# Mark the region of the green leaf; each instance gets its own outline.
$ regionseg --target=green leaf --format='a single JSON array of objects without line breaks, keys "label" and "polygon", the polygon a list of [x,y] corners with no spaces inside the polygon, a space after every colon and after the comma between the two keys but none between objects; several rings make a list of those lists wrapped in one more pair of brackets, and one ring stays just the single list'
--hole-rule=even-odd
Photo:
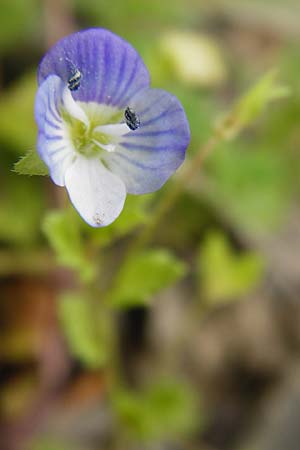
[{"label": "green leaf", "polygon": [[277,70],[272,70],[263,76],[237,103],[221,123],[217,130],[220,133],[227,139],[232,139],[244,128],[248,126],[259,117],[259,116],[269,104],[275,100],[287,97],[291,93],[288,87],[281,85],[277,82]]},{"label": "green leaf", "polygon": [[195,400],[195,396],[187,386],[171,380],[164,380],[154,384],[141,392],[120,391],[116,392],[113,401],[113,406],[122,427],[125,432],[130,438],[144,441],[166,439],[181,436],[191,431],[199,420],[199,412],[197,415],[197,406]]},{"label": "green leaf", "polygon": [[40,15],[41,15],[38,3],[34,0],[1,0],[0,29],[0,50],[2,55],[5,51],[10,50],[15,46],[22,48],[20,45],[28,43],[31,36],[35,36],[41,19]]},{"label": "green leaf", "polygon": [[0,175],[2,182],[0,196],[1,207],[0,210],[0,236],[1,240],[10,243],[27,246],[37,242],[40,237],[40,227],[41,217],[44,215],[45,201],[41,187],[37,178],[22,178],[17,176],[9,170],[5,171],[5,167],[1,167]]},{"label": "green leaf", "polygon": [[44,162],[40,158],[36,150],[30,150],[27,154],[20,159],[14,166],[14,171],[21,175],[39,175],[44,176],[49,174],[48,169]]},{"label": "green leaf", "polygon": [[37,127],[34,118],[34,100],[37,90],[36,73],[27,73],[10,87],[0,98],[0,142],[4,142],[11,151],[18,155],[22,155],[25,149],[34,148],[37,134]]},{"label": "green leaf", "polygon": [[84,244],[80,231],[80,217],[79,219],[74,211],[70,209],[64,210],[50,211],[45,217],[43,225],[43,230],[56,254],[59,264],[63,265],[78,271],[82,280],[87,282],[92,280],[95,275],[95,268],[86,255]]},{"label": "green leaf", "polygon": [[185,275],[187,269],[185,263],[178,259],[166,250],[158,249],[143,252],[135,255],[125,263],[115,281],[114,288],[111,293],[110,297],[110,301],[114,306],[123,307],[128,307],[140,304],[148,303],[153,295],[177,281]]},{"label": "green leaf", "polygon": [[86,366],[92,369],[101,368],[105,363],[107,359],[109,347],[108,342],[108,336],[107,321],[105,316],[100,314],[100,310],[97,309],[97,304],[91,300],[88,296],[81,296],[80,294],[70,292],[62,295],[60,299],[58,311],[60,320],[62,324],[63,330],[72,354],[76,357]]},{"label": "green leaf", "polygon": [[255,150],[246,146],[238,145],[232,149],[232,144],[228,144],[229,149],[225,148],[211,157],[210,166],[212,174],[206,187],[203,191],[209,201],[220,213],[227,220],[235,226],[248,233],[263,234],[277,229],[284,219],[290,203],[291,190],[290,179],[284,157],[273,152],[257,146]]},{"label": "green leaf", "polygon": [[247,294],[254,288],[262,278],[264,265],[261,257],[257,254],[253,252],[245,252],[239,255],[234,253],[230,246],[226,236],[217,232],[208,235],[204,243],[199,250],[198,267],[198,272],[200,276],[200,288],[208,302],[215,304],[219,304]]}]

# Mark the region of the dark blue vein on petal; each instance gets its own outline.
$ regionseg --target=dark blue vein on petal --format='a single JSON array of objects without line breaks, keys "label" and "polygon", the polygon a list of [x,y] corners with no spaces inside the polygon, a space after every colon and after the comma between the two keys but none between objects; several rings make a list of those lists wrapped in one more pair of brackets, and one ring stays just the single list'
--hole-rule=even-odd
[{"label": "dark blue vein on petal", "polygon": [[183,145],[182,144],[176,145],[173,143],[167,145],[159,146],[151,145],[135,144],[126,142],[122,142],[118,145],[120,145],[124,147],[129,150],[135,151],[136,150],[151,151],[155,152],[166,151],[174,151],[174,152],[182,149]]},{"label": "dark blue vein on petal", "polygon": [[122,105],[124,105],[124,101],[122,102],[122,98],[127,91],[129,87],[132,83],[135,77],[137,72],[137,68],[139,60],[139,56],[136,56],[131,73],[126,83],[121,92],[118,96],[116,102],[117,103],[121,101],[122,103]]},{"label": "dark blue vein on petal", "polygon": [[[160,136],[164,135],[168,135],[172,136],[179,135],[181,134],[181,130],[178,128],[173,128],[165,130],[149,131],[142,131],[136,130],[138,131],[128,133],[127,136],[129,138],[140,138]],[[143,127],[143,124],[141,124],[141,127]]]},{"label": "dark blue vein on petal", "polygon": [[45,138],[48,140],[55,141],[59,141],[63,140],[63,137],[62,136],[52,135],[51,135],[44,133]]},{"label": "dark blue vein on petal", "polygon": [[117,104],[117,100],[121,84],[122,78],[124,75],[126,68],[128,58],[127,57],[127,48],[126,48],[123,53],[118,75],[117,82],[117,87],[112,100],[111,103],[111,104],[115,106]]},{"label": "dark blue vein on petal", "polygon": [[101,86],[100,94],[98,98],[99,103],[102,103],[104,99],[105,95],[105,91],[106,91],[110,74],[110,68],[111,62],[110,53],[108,47],[108,41],[106,38],[103,45],[103,53],[104,57],[103,68],[103,76]]},{"label": "dark blue vein on petal", "polygon": [[[164,165],[162,161],[156,162],[158,163],[154,166],[150,166],[143,164],[142,163],[132,159],[122,153],[118,152],[115,152],[115,156],[116,155],[122,159],[123,159],[135,166],[144,170],[155,171],[159,170],[157,169],[164,170],[173,170],[174,167],[178,167],[181,161],[176,161],[176,164],[170,164],[170,162],[165,163]],[[172,160],[172,163],[174,163],[174,160]]]},{"label": "dark blue vein on petal", "polygon": [[50,99],[50,95],[48,96],[47,109],[48,109],[51,116],[56,120],[60,121],[60,117],[57,110],[54,111],[52,108],[51,102]]},{"label": "dark blue vein on petal", "polygon": [[[56,124],[47,117],[44,114],[43,118],[44,116],[44,122],[51,127],[57,130],[61,130],[61,126],[60,126],[57,124]],[[60,123],[62,123],[62,121],[60,120],[57,121]]]},{"label": "dark blue vein on petal", "polygon": [[163,118],[169,115],[176,113],[182,112],[182,110],[181,108],[177,108],[172,110],[171,111],[169,107],[168,109],[159,114],[159,115],[152,118],[148,120],[143,122],[143,126],[147,126],[154,123]]}]

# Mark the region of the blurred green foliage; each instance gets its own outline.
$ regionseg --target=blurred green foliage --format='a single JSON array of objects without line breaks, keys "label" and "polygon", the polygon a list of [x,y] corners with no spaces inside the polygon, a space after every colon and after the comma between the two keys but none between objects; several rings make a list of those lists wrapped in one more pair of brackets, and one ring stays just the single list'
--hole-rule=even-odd
[{"label": "blurred green foliage", "polygon": [[263,149],[251,148],[238,143],[233,146],[227,144],[212,157],[210,169],[211,173],[207,181],[203,186],[203,192],[219,213],[224,216],[236,227],[242,231],[255,235],[260,234],[265,234],[270,231],[275,231],[283,220],[288,207],[291,196],[291,187],[287,168],[282,156]]},{"label": "blurred green foliage", "polygon": [[165,379],[152,384],[140,392],[122,391],[116,392],[113,401],[113,405],[121,425],[126,435],[139,441],[151,441],[168,439],[173,440],[191,431],[197,422],[199,426],[199,418],[200,412],[195,397],[188,386],[184,383],[173,380]]},{"label": "blurred green foliage", "polygon": [[122,267],[117,277],[114,281],[114,287],[109,295],[109,300],[112,305],[122,308],[127,308],[138,305],[149,304],[151,297],[178,280],[184,276],[187,269],[186,264],[177,258],[168,251],[163,249],[153,249],[133,255]]},{"label": "blurred green foliage", "polygon": [[262,278],[264,264],[261,256],[253,252],[244,252],[240,254],[236,254],[231,247],[225,235],[219,232],[211,232],[207,237],[199,249],[198,268],[200,291],[209,305],[225,303],[230,300],[234,300],[249,293],[259,282]]},{"label": "blurred green foliage", "polygon": [[58,313],[64,332],[71,354],[79,360],[86,367],[92,369],[100,368],[106,363],[110,349],[108,338],[108,323],[105,314],[99,308],[98,312],[93,306],[101,299],[96,298],[94,299],[89,295],[82,294],[77,292],[66,292],[60,297]]},{"label": "blurred green foliage", "polygon": [[[52,185],[46,177],[20,177],[12,171],[16,160],[15,170],[21,174],[45,174],[45,167],[36,157],[36,128],[33,117],[37,59],[32,67],[27,66],[35,54],[43,54],[42,44],[47,41],[42,29],[47,27],[42,3],[35,0],[2,0],[0,11],[0,56],[3,60],[0,69],[0,144],[1,148],[0,187],[0,243],[5,251],[51,247],[56,256],[58,264],[74,271],[78,289],[61,295],[58,304],[58,315],[71,355],[89,370],[102,368],[108,363],[113,347],[110,325],[112,315],[137,306],[150,306],[155,295],[189,275],[198,287],[198,297],[205,299],[209,308],[243,297],[252,292],[263,279],[266,267],[265,257],[254,248],[238,248],[229,236],[244,236],[246,242],[255,242],[257,238],[275,232],[286,221],[291,203],[299,203],[300,181],[300,91],[299,76],[300,68],[299,47],[292,37],[279,34],[269,52],[267,40],[257,47],[254,55],[243,48],[243,26],[236,23],[232,13],[230,34],[214,18],[219,8],[233,11],[237,4],[240,12],[245,4],[274,12],[276,2],[219,2],[209,3],[181,0],[167,1],[115,0],[110,6],[106,0],[75,0],[68,3],[79,28],[94,26],[108,27],[128,40],[139,50],[151,73],[153,86],[166,89],[178,96],[187,112],[192,136],[188,159],[197,153],[216,128],[226,138],[218,147],[188,191],[177,203],[172,213],[168,229],[159,229],[153,238],[154,246],[135,253],[113,278],[113,289],[105,296],[100,295],[98,288],[108,286],[107,279],[112,278],[112,260],[119,260],[141,228],[149,222],[162,195],[169,189],[173,189],[172,180],[162,192],[140,197],[128,196],[124,211],[111,226],[101,229],[92,229],[86,225],[72,208],[47,210],[54,207],[51,193]],[[196,419],[201,423],[203,411],[198,411],[195,398],[199,395],[180,381],[163,380],[138,391],[118,390],[114,392],[113,407],[125,435],[140,441],[171,439],[192,430]],[[197,42],[196,53],[212,49],[207,59],[191,51],[175,52],[171,37],[179,38],[191,33]],[[67,446],[49,437],[36,445],[39,450],[66,450]],[[242,92],[258,78],[258,73],[267,73],[244,96]],[[204,82],[203,73],[208,74],[208,61],[216,72]],[[199,66],[190,79],[188,71],[198,60]],[[247,29],[252,40],[260,30],[251,28]],[[224,113],[231,105],[235,105],[228,116]],[[225,129],[219,129],[221,119],[225,125]],[[277,75],[270,70],[273,66],[278,70]]]},{"label": "blurred green foliage", "polygon": [[36,77],[33,73],[26,73],[23,77],[12,85],[0,98],[0,142],[4,143],[15,155],[21,154],[29,150],[35,150],[36,134],[36,128],[34,120],[34,103],[35,93],[37,88]]},{"label": "blurred green foliage", "polygon": [[38,439],[36,439],[29,450],[69,450],[72,448],[69,446],[64,442],[59,441],[49,436],[43,436],[42,438]]},{"label": "blurred green foliage", "polygon": [[277,71],[273,70],[265,75],[244,95],[237,102],[234,108],[230,113],[228,117],[224,119],[222,126],[217,132],[223,133],[226,138],[230,138],[234,137],[242,130],[253,123],[270,104],[272,101],[287,97],[290,93],[289,87],[281,85],[277,82]]},{"label": "blurred green foliage", "polygon": [[91,281],[94,277],[96,268],[94,266],[88,258],[87,252],[80,231],[80,219],[76,216],[74,211],[70,208],[65,210],[60,210],[48,212],[43,223],[43,230],[56,253],[57,259],[59,264],[69,267],[78,271],[83,281]]},{"label": "blurred green foliage", "polygon": [[38,16],[38,2],[35,0],[1,0],[0,29],[0,52],[12,49],[13,45],[18,45],[22,40],[27,39],[30,34],[30,30],[35,26]]}]

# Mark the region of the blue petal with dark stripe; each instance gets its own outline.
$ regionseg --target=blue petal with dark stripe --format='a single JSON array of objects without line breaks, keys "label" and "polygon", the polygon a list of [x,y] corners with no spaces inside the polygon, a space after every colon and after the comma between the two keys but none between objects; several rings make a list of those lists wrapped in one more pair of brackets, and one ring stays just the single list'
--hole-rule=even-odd
[{"label": "blue petal with dark stripe", "polygon": [[126,107],[130,99],[143,88],[148,87],[150,82],[148,71],[136,50],[128,43],[108,30],[96,28],[74,33],[62,39],[47,52],[40,65],[38,75],[38,80],[40,84],[51,74],[59,76],[67,86],[72,76],[79,70],[80,74],[79,87],[72,91],[73,98],[78,101],[103,103],[121,108]]},{"label": "blue petal with dark stripe", "polygon": [[184,110],[177,98],[162,90],[147,88],[137,94],[128,102],[128,106],[136,113],[140,121],[140,127],[136,130],[130,132],[122,137],[115,151],[104,155],[108,167],[124,181],[128,193],[137,194],[152,192],[160,188],[184,161],[186,149],[190,140],[190,131]]}]

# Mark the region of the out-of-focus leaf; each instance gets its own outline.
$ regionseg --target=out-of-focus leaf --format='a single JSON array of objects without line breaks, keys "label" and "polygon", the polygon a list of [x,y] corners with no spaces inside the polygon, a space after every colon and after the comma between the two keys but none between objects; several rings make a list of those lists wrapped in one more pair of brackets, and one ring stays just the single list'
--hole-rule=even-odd
[{"label": "out-of-focus leaf", "polygon": [[210,303],[217,304],[240,297],[250,292],[260,281],[263,274],[263,261],[259,254],[252,252],[245,252],[239,255],[234,253],[224,234],[215,232],[209,234],[199,250],[198,266],[198,270],[200,281],[200,287],[205,297]]},{"label": "out-of-focus leaf", "polygon": [[36,389],[35,384],[36,381],[33,376],[27,375],[29,376],[23,375],[22,379],[11,380],[1,392],[1,412],[4,417],[13,419],[17,417],[21,417],[25,414],[33,400]]},{"label": "out-of-focus leaf", "polygon": [[31,73],[26,75],[10,88],[5,94],[1,96],[0,105],[0,115],[1,119],[0,124],[0,142],[5,142],[17,155],[21,154],[22,155],[26,149],[35,147],[37,129],[34,120],[34,99],[37,87],[36,79],[36,75]]},{"label": "out-of-focus leaf", "polygon": [[95,268],[87,257],[84,245],[80,231],[80,223],[75,212],[69,209],[70,210],[64,210],[50,211],[45,217],[43,225],[43,230],[49,241],[56,253],[57,259],[60,264],[69,267],[78,271],[83,281],[90,281],[95,275]]},{"label": "out-of-focus leaf", "polygon": [[262,234],[276,229],[284,218],[289,204],[290,190],[287,168],[282,157],[275,153],[259,149],[239,148],[230,146],[227,150],[226,146],[212,157],[210,167],[212,175],[207,184],[203,184],[204,192],[208,199],[219,211],[223,215],[236,226],[250,233]]},{"label": "out-of-focus leaf", "polygon": [[113,285],[115,286],[110,295],[110,301],[114,306],[123,307],[129,307],[135,305],[148,303],[153,295],[175,282],[185,275],[187,269],[185,263],[181,261],[166,250],[160,249],[156,249],[143,252],[135,255],[125,263]]},{"label": "out-of-focus leaf", "polygon": [[6,173],[1,171],[1,176],[2,184],[0,192],[0,238],[14,244],[23,245],[31,244],[37,240],[40,232],[40,223],[41,217],[44,211],[44,204],[43,193],[37,179],[26,179],[19,177],[11,172]]},{"label": "out-of-focus leaf", "polygon": [[35,438],[32,443],[30,449],[31,450],[70,450],[70,449],[74,450],[74,448],[59,440],[57,440],[51,436],[44,435],[41,437]]},{"label": "out-of-focus leaf", "polygon": [[120,391],[116,392],[112,402],[122,427],[129,437],[143,441],[171,438],[173,439],[191,431],[197,422],[199,427],[199,414],[197,414],[197,408],[195,396],[187,386],[171,380],[166,380],[152,385],[140,393],[127,391]]},{"label": "out-of-focus leaf", "polygon": [[188,85],[209,87],[219,85],[226,80],[227,70],[220,51],[215,42],[207,36],[201,35],[194,32],[174,30],[165,33],[161,38],[159,44],[159,48],[162,55],[169,63],[171,71],[179,80]]},{"label": "out-of-focus leaf", "polygon": [[145,1],[129,0],[114,0],[114,8],[107,8],[107,4],[106,0],[87,0],[83,3],[82,0],[75,0],[74,2],[79,12],[87,18],[89,25],[104,26],[112,29],[117,27],[122,36],[127,39],[136,47],[136,42],[128,38],[134,34],[138,34],[141,40],[142,33],[138,32],[139,27],[135,27],[138,22],[143,28],[147,29],[147,26],[143,27],[143,22],[146,26],[150,21],[157,23],[175,23],[182,15],[185,10],[185,4],[180,0],[173,0],[171,9],[168,2],[163,2],[160,0]]},{"label": "out-of-focus leaf", "polygon": [[21,175],[48,175],[48,169],[44,162],[40,158],[36,150],[30,150],[27,154],[20,159],[14,166],[14,171]]},{"label": "out-of-focus leaf", "polygon": [[271,102],[288,96],[291,93],[288,87],[280,84],[277,80],[277,71],[273,70],[266,74],[252,87],[241,98],[229,113],[221,122],[217,131],[228,139],[232,139],[244,128],[249,125],[258,118],[258,117]]},{"label": "out-of-focus leaf", "polygon": [[1,0],[0,27],[0,52],[15,45],[20,43],[24,38],[28,37],[28,32],[35,24],[37,14],[38,4],[35,0]]},{"label": "out-of-focus leaf", "polygon": [[97,303],[92,303],[90,298],[79,294],[70,292],[62,295],[59,302],[59,315],[66,338],[72,354],[80,360],[86,366],[93,369],[102,367],[106,362],[109,349],[108,341],[107,324],[106,318],[100,315],[100,311],[97,311]]}]

